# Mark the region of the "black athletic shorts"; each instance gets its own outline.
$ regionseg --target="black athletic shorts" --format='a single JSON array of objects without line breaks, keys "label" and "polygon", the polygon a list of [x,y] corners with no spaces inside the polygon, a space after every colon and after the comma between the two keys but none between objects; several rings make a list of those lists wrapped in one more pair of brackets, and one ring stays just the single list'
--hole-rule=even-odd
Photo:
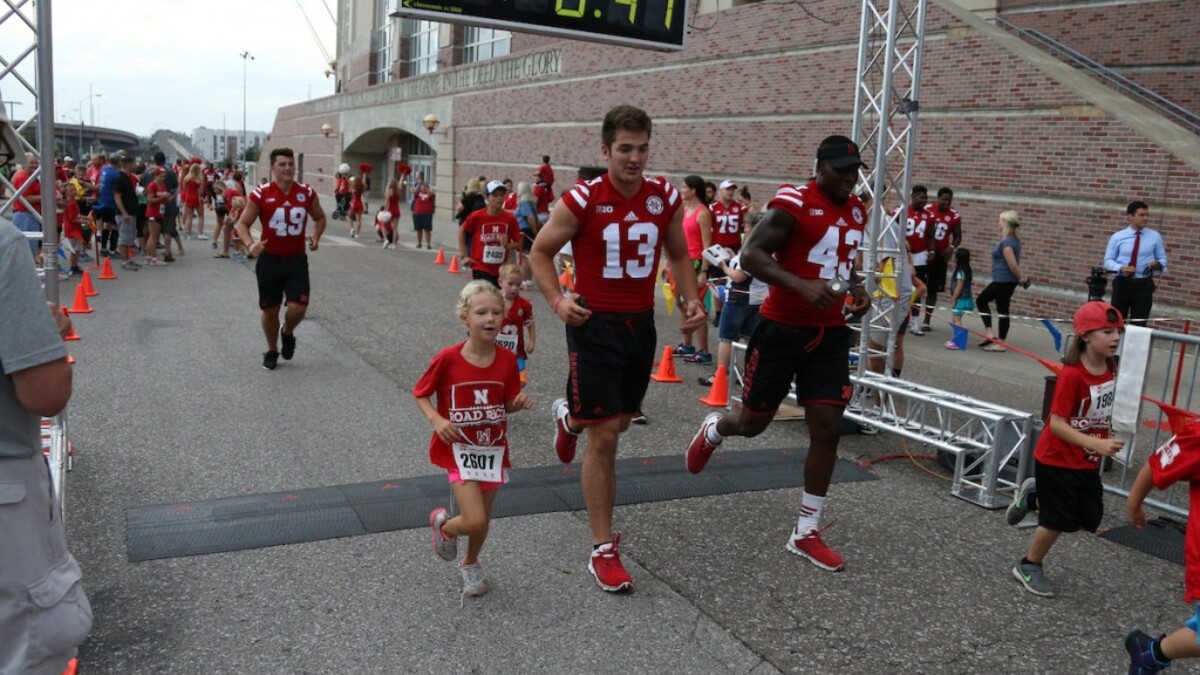
[{"label": "black athletic shorts", "polygon": [[116,223],[116,216],[117,210],[114,208],[108,208],[96,206],[93,210],[96,218],[100,223],[110,225],[115,227]]},{"label": "black athletic shorts", "polygon": [[472,272],[472,280],[484,280],[499,288],[499,277],[484,271],[473,269]]},{"label": "black athletic shorts", "polygon": [[929,261],[927,267],[927,279],[925,280],[931,293],[941,293],[946,290],[946,286],[948,262],[940,253],[930,253]]},{"label": "black athletic shorts", "polygon": [[280,306],[285,298],[288,303],[307,307],[309,301],[310,285],[307,255],[289,256],[278,256],[264,252],[259,255],[255,268],[259,291],[259,300],[260,308],[267,309]]},{"label": "black athletic shorts", "polygon": [[1094,533],[1101,523],[1103,512],[1103,488],[1098,469],[1069,469],[1047,465],[1038,461],[1034,463],[1037,492],[1038,525],[1058,532],[1074,532],[1081,529]]},{"label": "black athletic shorts", "polygon": [[572,417],[585,423],[602,421],[623,414],[633,414],[638,410],[647,389],[657,343],[653,310],[631,314],[594,312],[583,326],[566,326],[566,337],[569,356],[569,373],[566,397]]},{"label": "black athletic shorts", "polygon": [[928,277],[929,265],[928,264],[924,265],[914,265],[914,269],[916,277],[924,283],[928,284]]},{"label": "black athletic shorts", "polygon": [[748,342],[743,377],[743,407],[753,414],[773,414],[788,394],[790,386],[794,380],[798,402],[845,406],[851,397],[848,363],[850,330],[847,326],[824,327],[806,327],[792,326],[764,318]]}]

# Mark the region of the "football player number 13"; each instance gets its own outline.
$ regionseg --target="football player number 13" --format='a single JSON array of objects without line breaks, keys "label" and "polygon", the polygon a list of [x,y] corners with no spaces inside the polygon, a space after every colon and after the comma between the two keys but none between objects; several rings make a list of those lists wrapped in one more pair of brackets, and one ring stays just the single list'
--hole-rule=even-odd
[{"label": "football player number 13", "polygon": [[[556,0],[555,12],[559,16],[575,18],[583,18],[586,10],[587,0]],[[625,5],[629,6],[628,20],[631,25],[635,24],[636,13],[639,0],[612,0],[618,5]],[[673,5],[676,0],[668,0],[664,20],[664,27],[669,30],[671,26]],[[576,5],[574,7],[566,6],[572,4]]]},{"label": "football player number 13", "polygon": [[632,278],[647,278],[653,271],[654,257],[658,234],[658,228],[652,223],[633,223],[626,232],[624,237],[630,242],[637,243],[636,254],[630,259],[622,261],[622,241],[621,224],[613,223],[604,228],[602,233],[606,246],[606,261],[602,276],[607,279]]},{"label": "football player number 13", "polygon": [[279,237],[300,235],[305,231],[307,210],[300,207],[285,208],[281,207],[275,210],[269,222],[269,226]]}]

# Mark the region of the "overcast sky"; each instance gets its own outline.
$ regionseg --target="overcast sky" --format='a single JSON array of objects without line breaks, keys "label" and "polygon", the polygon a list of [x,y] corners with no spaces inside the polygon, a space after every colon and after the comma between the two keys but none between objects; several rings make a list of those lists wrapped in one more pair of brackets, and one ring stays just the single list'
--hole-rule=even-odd
[{"label": "overcast sky", "polygon": [[[228,0],[136,2],[109,0],[53,0],[54,103],[56,124],[78,124],[80,106],[86,123],[91,124],[88,95],[92,85],[95,125],[121,129],[145,136],[162,127],[189,134],[197,127],[241,129],[243,114],[243,60],[239,55],[247,50],[255,59],[246,63],[246,125],[249,130],[271,131],[278,107],[333,93],[334,79],[323,76],[328,65],[301,12],[301,5],[331,56],[336,52],[336,26],[329,12],[336,14],[336,0]],[[32,42],[32,33],[12,18],[0,25],[0,55],[10,62]],[[23,119],[34,109],[32,95],[10,74],[0,80],[0,95],[6,101],[17,101],[14,118]],[[18,70],[32,83],[35,58],[32,53]]]}]

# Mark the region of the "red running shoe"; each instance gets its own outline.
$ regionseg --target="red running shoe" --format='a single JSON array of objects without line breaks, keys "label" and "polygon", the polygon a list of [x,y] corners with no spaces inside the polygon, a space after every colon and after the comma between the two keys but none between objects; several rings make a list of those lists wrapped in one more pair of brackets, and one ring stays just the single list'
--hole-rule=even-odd
[{"label": "red running shoe", "polygon": [[687,448],[685,457],[687,469],[694,474],[698,474],[704,469],[712,454],[718,446],[707,439],[707,432],[711,425],[715,425],[722,416],[718,413],[710,413],[704,420],[698,431]]},{"label": "red running shoe", "polygon": [[555,451],[561,463],[571,463],[575,457],[578,434],[570,431],[567,421],[569,410],[565,398],[559,398],[553,403],[552,408],[555,421]]},{"label": "red running shoe", "polygon": [[827,546],[823,541],[820,535],[825,528],[810,531],[802,535],[794,529],[786,545],[786,549],[790,552],[805,558],[821,569],[837,572],[844,568],[844,561],[841,555]]},{"label": "red running shoe", "polygon": [[588,564],[588,569],[594,577],[598,586],[604,591],[613,592],[632,590],[633,584],[631,577],[621,562],[618,550],[621,534],[616,533],[612,542],[603,545],[593,551]]}]

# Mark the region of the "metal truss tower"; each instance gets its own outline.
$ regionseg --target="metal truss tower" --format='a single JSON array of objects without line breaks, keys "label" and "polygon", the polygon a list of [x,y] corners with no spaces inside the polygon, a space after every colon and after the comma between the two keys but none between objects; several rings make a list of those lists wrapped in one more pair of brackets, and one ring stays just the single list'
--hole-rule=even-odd
[{"label": "metal truss tower", "polygon": [[[868,293],[886,298],[900,294],[900,280],[911,273],[906,243],[907,214],[916,137],[927,0],[862,0],[853,136],[871,167],[862,172],[862,181],[871,202],[862,252],[861,270]],[[852,404],[845,416],[864,425],[906,437],[953,456],[955,469],[950,491],[956,496],[986,508],[1003,508],[1010,500],[1007,496],[1029,471],[1029,456],[1036,425],[1032,415],[973,398],[892,377],[897,334],[908,310],[907,297],[889,307],[878,299],[863,320]],[[886,335],[886,344],[872,350],[870,335]],[[883,366],[878,374],[869,368],[872,361]]]},{"label": "metal truss tower", "polygon": [[[28,207],[23,195],[36,179],[42,184],[41,214],[37,209],[28,209],[43,225],[40,239],[42,243],[44,284],[48,301],[58,302],[57,250],[58,244],[54,195],[55,139],[53,107],[51,0],[0,0],[0,29],[13,48],[0,53],[0,92],[9,93],[15,85],[33,96],[36,108],[15,131],[21,147],[7,148],[12,152],[11,162],[25,164],[25,152],[39,156],[39,167],[20,190],[15,189],[7,177],[0,174],[0,184],[7,196],[0,204],[0,213],[9,216],[18,200]],[[35,143],[26,141],[25,134],[32,127]],[[1,125],[9,126],[0,106]],[[14,134],[4,134],[8,138]]]},{"label": "metal truss tower", "polygon": [[[862,263],[867,291],[874,295],[883,281],[898,291],[897,279],[910,273],[904,237],[919,105],[919,93],[927,0],[862,0],[862,7],[853,128],[853,137],[870,166],[862,175],[865,192],[871,199]],[[860,339],[858,370],[860,375],[867,371],[870,359],[886,359],[885,373],[892,371],[896,335],[907,303],[901,303],[888,311],[868,313]],[[869,337],[871,333],[888,335],[883,351],[870,349]],[[890,270],[881,273],[879,263],[888,258],[893,260]]]}]

